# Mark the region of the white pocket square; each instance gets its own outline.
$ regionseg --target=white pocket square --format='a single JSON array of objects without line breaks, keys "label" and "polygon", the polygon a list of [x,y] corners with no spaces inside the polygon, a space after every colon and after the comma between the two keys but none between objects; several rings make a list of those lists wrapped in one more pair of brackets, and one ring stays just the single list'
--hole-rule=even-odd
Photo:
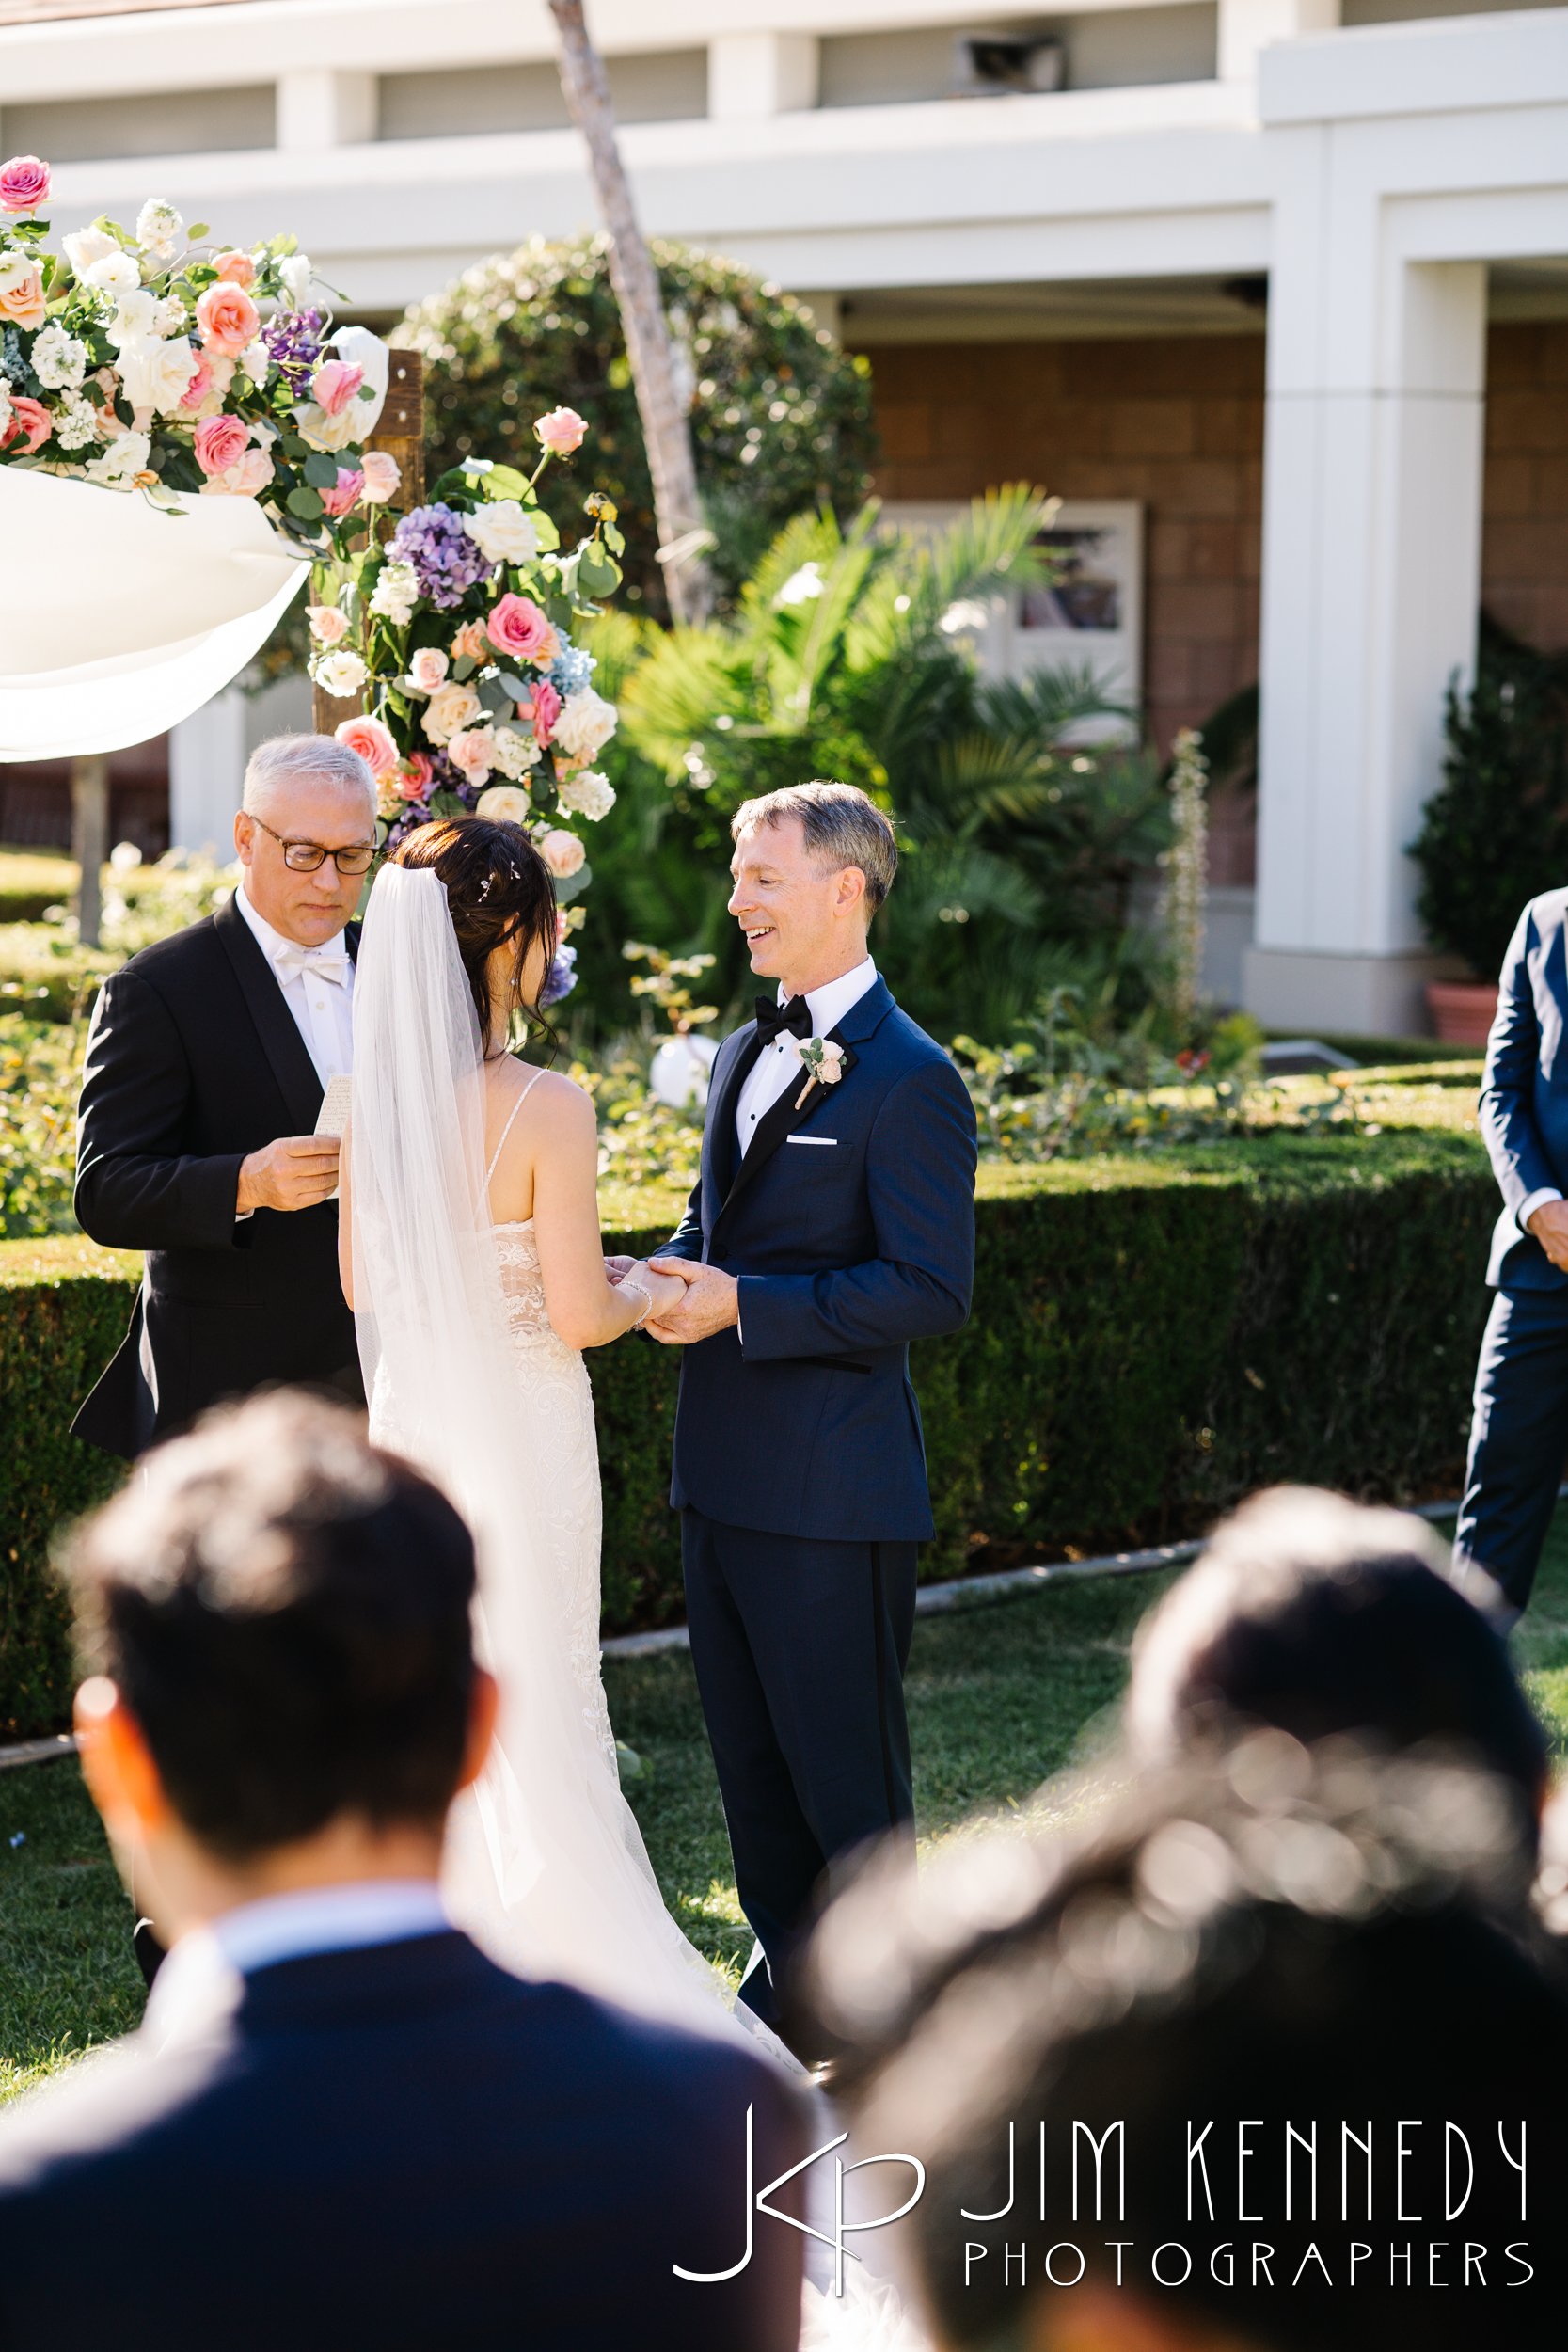
[{"label": "white pocket square", "polygon": [[785,1142],[792,1145],[820,1148],[835,1148],[839,1139],[835,1137],[819,1136],[791,1135],[784,1138]]}]

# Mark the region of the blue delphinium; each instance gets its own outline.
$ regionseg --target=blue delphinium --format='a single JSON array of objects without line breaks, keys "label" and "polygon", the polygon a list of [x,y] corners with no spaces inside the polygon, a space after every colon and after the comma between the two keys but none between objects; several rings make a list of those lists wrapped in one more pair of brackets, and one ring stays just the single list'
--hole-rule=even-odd
[{"label": "blue delphinium", "polygon": [[421,593],[442,611],[456,608],[468,589],[489,576],[496,568],[464,529],[461,516],[443,503],[417,508],[401,518],[389,544],[390,559],[414,564]]},{"label": "blue delphinium", "polygon": [[562,641],[560,652],[548,666],[547,675],[564,701],[570,695],[586,688],[597,664],[596,658],[567,641]]},{"label": "blue delphinium", "polygon": [[578,980],[576,966],[578,950],[570,945],[562,945],[557,950],[539,1000],[540,1009],[546,1010],[562,1001],[576,987]]}]

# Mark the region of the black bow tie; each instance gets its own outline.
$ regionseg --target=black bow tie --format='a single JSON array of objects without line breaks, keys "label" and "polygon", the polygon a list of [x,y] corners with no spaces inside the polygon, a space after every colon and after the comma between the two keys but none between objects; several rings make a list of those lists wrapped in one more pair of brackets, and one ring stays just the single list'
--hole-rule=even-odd
[{"label": "black bow tie", "polygon": [[766,1048],[783,1032],[787,1030],[803,1041],[813,1035],[813,1019],[807,997],[798,993],[782,1006],[773,998],[759,995],[755,1001],[756,1024],[760,1047]]}]

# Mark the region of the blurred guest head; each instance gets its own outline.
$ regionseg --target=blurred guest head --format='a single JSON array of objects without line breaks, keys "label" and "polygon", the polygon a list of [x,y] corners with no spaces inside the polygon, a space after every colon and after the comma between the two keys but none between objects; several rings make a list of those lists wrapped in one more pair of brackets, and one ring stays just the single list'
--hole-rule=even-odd
[{"label": "blurred guest head", "polygon": [[77,1696],[84,1770],[112,1836],[154,1889],[154,1909],[166,1935],[260,1894],[362,1877],[434,1875],[450,1802],[482,1764],[494,1715],[494,1686],[474,1661],[469,1626],[476,1571],[471,1536],[451,1502],[409,1466],[371,1447],[355,1414],[284,1391],[211,1416],[192,1433],[152,1453],[141,1476],[79,1531],[67,1560],[90,1677]]},{"label": "blurred guest head", "polygon": [[1518,1683],[1502,1639],[1448,1579],[1445,1552],[1419,1519],[1389,1509],[1367,1507],[1323,1490],[1283,1487],[1259,1495],[1222,1523],[1197,1563],[1145,1620],[1136,1638],[1127,1719],[1130,1744],[1138,1762],[1154,1766],[1198,1745],[1229,1738],[1239,1723],[1272,1724],[1308,1743],[1340,1733],[1395,1751],[1432,1742],[1481,1763],[1517,1792],[1526,1819],[1535,1820],[1546,1788],[1547,1748],[1543,1730]]},{"label": "blurred guest head", "polygon": [[826,1913],[806,1968],[819,2026],[840,2049],[840,2080],[862,2150],[912,2152],[928,2169],[912,2224],[919,2281],[942,2344],[993,2352],[1380,2352],[1399,2341],[1443,2352],[1473,2346],[1492,2304],[1449,2290],[1466,2281],[1501,2291],[1510,2347],[1545,2346],[1561,2331],[1552,2247],[1568,2175],[1558,2109],[1568,2050],[1568,2000],[1528,1905],[1528,1866],[1495,1778],[1453,1765],[1307,1750],[1279,1731],[1256,1731],[1216,1762],[1176,1766],[1132,1794],[1080,1848],[996,1832],[955,1843],[913,1883],[872,1871]]}]

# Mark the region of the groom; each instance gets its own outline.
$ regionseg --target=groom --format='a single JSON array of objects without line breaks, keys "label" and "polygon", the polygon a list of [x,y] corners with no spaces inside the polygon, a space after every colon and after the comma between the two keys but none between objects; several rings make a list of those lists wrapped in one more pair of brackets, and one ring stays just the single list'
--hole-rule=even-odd
[{"label": "groom", "polygon": [[681,1228],[655,1266],[686,1281],[685,1298],[651,1329],[657,1340],[685,1347],[671,1501],[680,1512],[691,1649],[731,1839],[740,1902],[757,1938],[740,1995],[770,2026],[779,2023],[779,1984],[820,1880],[866,1838],[894,1830],[912,1840],[912,1788],[902,1677],[913,1627],[917,1542],[933,1534],[919,1412],[908,1371],[908,1342],[957,1331],[968,1313],[973,1271],[975,1120],[965,1086],[941,1049],[898,1009],[868,953],[867,928],[893,883],[897,855],[891,822],[858,788],[815,781],[743,803],[735,816],[732,912],[746,933],[752,971],[778,987],[757,1000],[757,1020],[725,1041],[714,1066],[700,1178]]}]

